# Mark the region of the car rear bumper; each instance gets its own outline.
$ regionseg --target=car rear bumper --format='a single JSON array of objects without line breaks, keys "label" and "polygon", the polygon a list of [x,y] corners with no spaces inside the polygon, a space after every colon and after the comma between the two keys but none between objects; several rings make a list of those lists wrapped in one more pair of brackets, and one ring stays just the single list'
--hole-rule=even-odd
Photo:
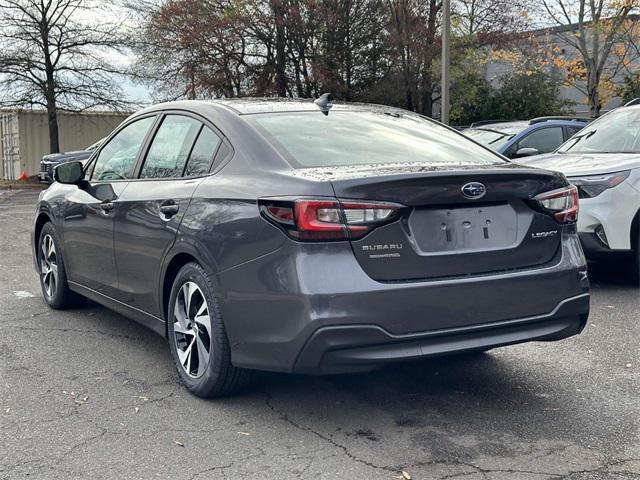
[{"label": "car rear bumper", "polygon": [[589,311],[588,282],[584,257],[577,234],[563,234],[560,251],[552,264],[535,269],[414,282],[378,282],[370,278],[357,263],[350,245],[337,243],[299,244],[288,242],[279,250],[219,273],[218,277],[221,312],[230,341],[232,361],[238,367],[288,372],[323,373],[356,371],[397,360],[488,348],[533,340],[557,339],[581,332]]},{"label": "car rear bumper", "polygon": [[579,238],[586,256],[589,260],[600,260],[621,259],[629,257],[634,252],[631,250],[616,250],[612,249],[601,241],[595,233],[583,232],[585,233],[579,233]]},{"label": "car rear bumper", "polygon": [[417,359],[446,354],[474,351],[532,341],[546,341],[559,340],[580,333],[586,324],[589,308],[589,295],[585,294],[564,301],[550,314],[532,318],[526,318],[456,329],[425,332],[408,335],[393,335],[376,325],[339,326],[320,328],[311,337],[296,360],[293,371],[298,373],[319,374],[328,374],[370,370],[378,366],[397,361]]},{"label": "car rear bumper", "polygon": [[[581,235],[586,234],[594,234],[597,228],[602,227],[606,236],[608,244],[606,248],[615,251],[628,251],[632,250],[631,241],[631,230],[634,218],[640,209],[640,196],[637,190],[630,185],[628,180],[615,187],[607,190],[595,197],[580,199],[580,212],[578,220],[578,231]],[[599,250],[598,245],[587,242],[584,249],[588,258]],[[596,252],[592,251],[592,247],[596,248]]]}]

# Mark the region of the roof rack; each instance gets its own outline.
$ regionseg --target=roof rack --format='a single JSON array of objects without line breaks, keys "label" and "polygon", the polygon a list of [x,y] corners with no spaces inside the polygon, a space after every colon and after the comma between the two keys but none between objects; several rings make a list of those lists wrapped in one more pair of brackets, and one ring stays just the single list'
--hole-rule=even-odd
[{"label": "roof rack", "polygon": [[587,123],[591,121],[591,119],[583,117],[567,116],[544,116],[542,117],[538,117],[530,120],[529,123],[531,125],[548,121],[559,120],[574,121],[579,122],[583,122]]},{"label": "roof rack", "polygon": [[478,127],[484,125],[500,123],[507,123],[516,121],[518,120],[483,120],[485,121],[481,121],[473,122],[469,127],[469,128],[473,128]]},{"label": "roof rack", "polygon": [[624,106],[626,107],[627,106],[639,105],[640,103],[640,98],[635,98],[625,104]]}]

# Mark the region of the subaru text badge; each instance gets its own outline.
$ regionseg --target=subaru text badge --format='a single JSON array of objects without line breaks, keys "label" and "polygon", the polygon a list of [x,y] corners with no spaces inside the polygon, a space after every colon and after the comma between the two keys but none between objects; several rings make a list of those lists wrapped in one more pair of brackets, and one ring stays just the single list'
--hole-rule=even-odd
[{"label": "subaru text badge", "polygon": [[483,197],[486,193],[486,188],[484,184],[477,182],[471,182],[462,186],[461,191],[464,197],[470,199],[478,199]]}]

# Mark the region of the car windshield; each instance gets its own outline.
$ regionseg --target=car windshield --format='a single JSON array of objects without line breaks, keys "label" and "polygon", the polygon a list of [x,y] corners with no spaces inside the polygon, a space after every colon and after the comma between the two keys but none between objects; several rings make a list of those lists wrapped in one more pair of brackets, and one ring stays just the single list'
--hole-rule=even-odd
[{"label": "car windshield", "polygon": [[484,148],[469,141],[456,132],[411,113],[356,111],[332,111],[326,116],[319,112],[308,112],[265,114],[255,114],[248,117],[271,143],[284,155],[293,166],[299,168],[361,165],[366,164],[397,164],[416,163],[434,166],[458,166],[503,164],[504,160]]},{"label": "car windshield", "polygon": [[610,112],[582,130],[557,149],[557,153],[640,153],[640,108],[621,108]]},{"label": "car windshield", "polygon": [[465,135],[482,144],[494,150],[496,150],[513,138],[518,132],[516,131],[505,131],[481,128],[472,128],[462,131]]}]

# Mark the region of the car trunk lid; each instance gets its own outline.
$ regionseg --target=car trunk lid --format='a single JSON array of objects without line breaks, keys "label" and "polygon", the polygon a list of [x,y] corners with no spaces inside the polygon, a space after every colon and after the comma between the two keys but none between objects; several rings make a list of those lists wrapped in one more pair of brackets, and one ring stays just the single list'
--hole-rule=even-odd
[{"label": "car trunk lid", "polygon": [[394,202],[406,206],[400,219],[375,229],[364,238],[351,241],[354,253],[362,268],[373,278],[380,281],[405,281],[485,274],[531,268],[551,262],[558,252],[561,238],[561,226],[551,216],[536,209],[532,199],[539,194],[564,187],[568,184],[561,174],[539,170],[518,167],[451,170],[431,168],[422,171],[387,168],[373,169],[367,175],[363,175],[363,167],[347,171],[335,169],[329,174],[336,196],[341,199]]}]

